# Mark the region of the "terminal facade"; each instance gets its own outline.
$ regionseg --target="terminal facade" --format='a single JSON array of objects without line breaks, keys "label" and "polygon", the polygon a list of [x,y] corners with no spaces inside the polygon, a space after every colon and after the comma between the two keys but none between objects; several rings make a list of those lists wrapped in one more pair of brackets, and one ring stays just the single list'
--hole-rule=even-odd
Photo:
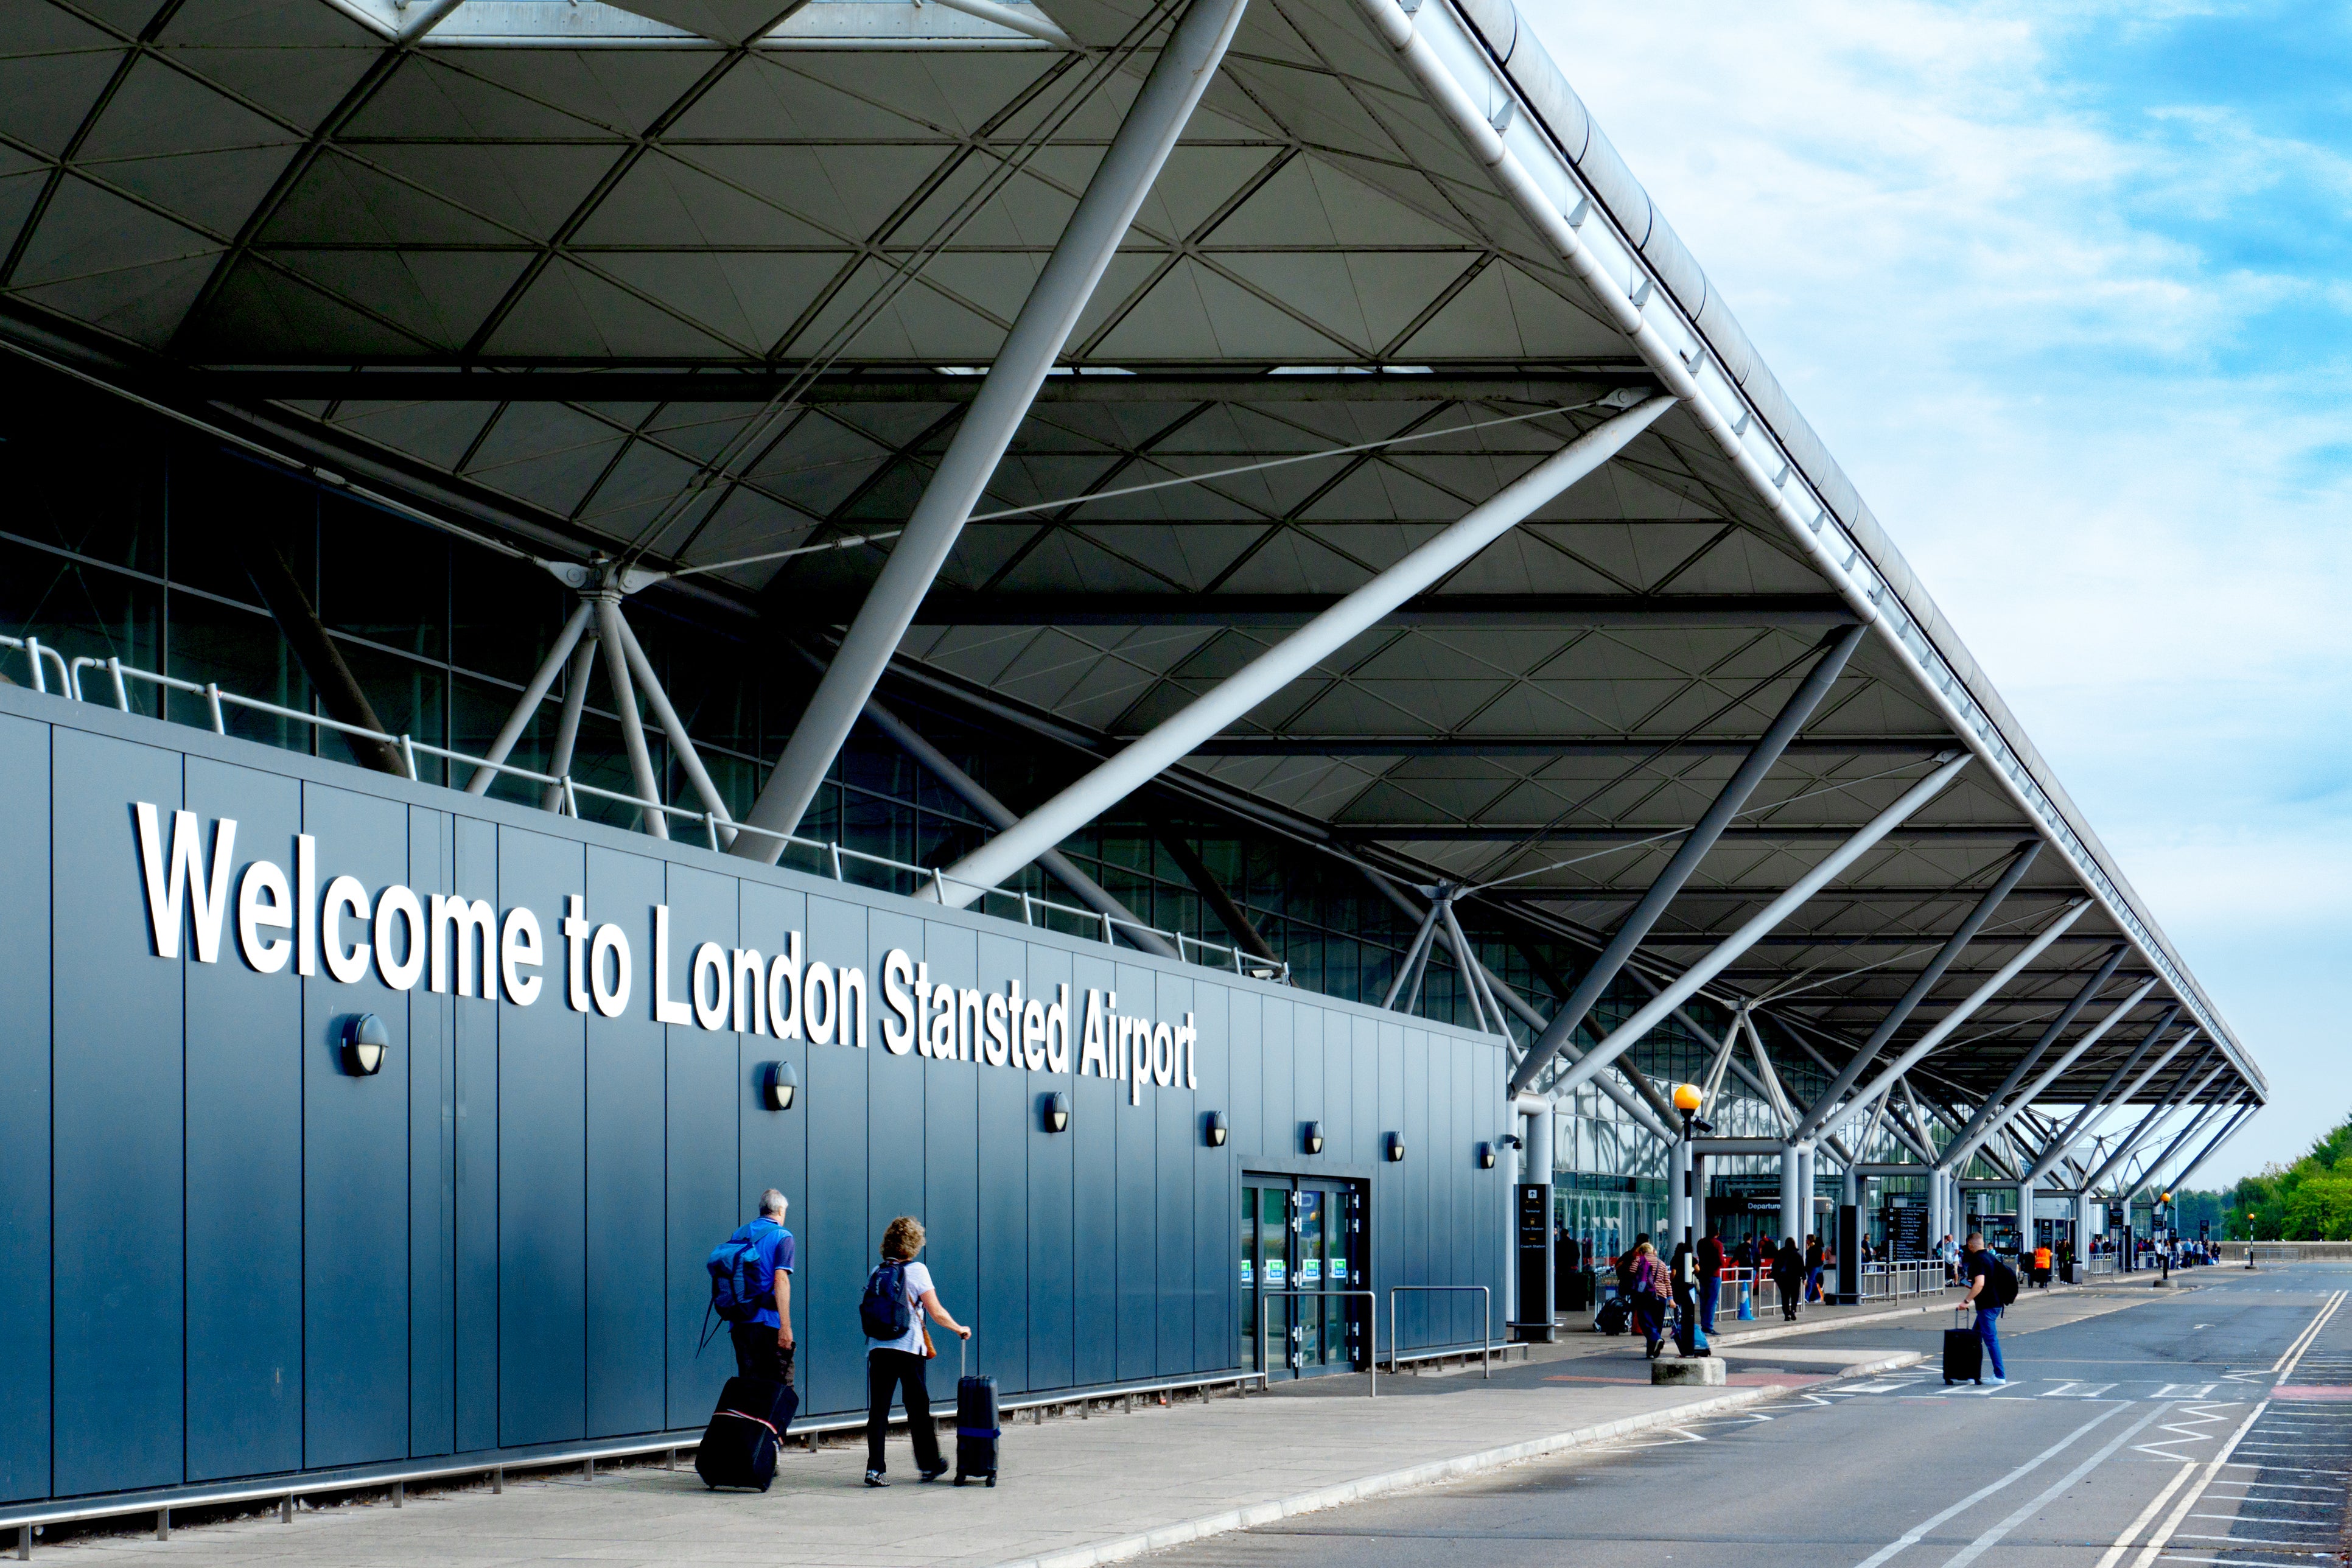
[{"label": "terminal facade", "polygon": [[0,60],[29,62],[0,230],[0,766],[21,830],[1,840],[0,1179],[0,1524],[257,1485],[666,1441],[699,1427],[728,1361],[701,1340],[705,1254],[772,1184],[792,1201],[804,1417],[848,1422],[862,1402],[852,1305],[886,1220],[920,1215],[942,1293],[1014,1403],[1329,1373],[1554,1332],[1559,1243],[1603,1267],[1642,1237],[1822,1235],[1853,1258],[1982,1226],[2003,1247],[2120,1238],[2262,1105],[2263,1075],[1870,510],[1509,0],[306,0],[92,7],[34,0],[0,17]]}]

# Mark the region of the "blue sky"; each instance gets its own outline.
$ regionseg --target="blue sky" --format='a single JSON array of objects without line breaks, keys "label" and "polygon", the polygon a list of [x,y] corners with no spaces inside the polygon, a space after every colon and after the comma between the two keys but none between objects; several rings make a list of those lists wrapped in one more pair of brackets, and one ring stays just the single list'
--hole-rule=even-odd
[{"label": "blue sky", "polygon": [[1640,5],[1522,0],[1552,52],[1941,603],[2270,1079],[2273,1102],[2196,1177],[2207,1186],[2298,1152],[2352,1110],[2339,978],[2352,947],[2352,11],[2307,5],[1953,6],[1903,0],[1801,0],[1764,9],[1674,0]]}]

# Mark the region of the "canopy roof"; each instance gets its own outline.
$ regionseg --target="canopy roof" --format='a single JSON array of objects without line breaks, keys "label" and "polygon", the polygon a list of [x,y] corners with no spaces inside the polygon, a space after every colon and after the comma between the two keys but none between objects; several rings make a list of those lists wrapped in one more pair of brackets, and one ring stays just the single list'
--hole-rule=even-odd
[{"label": "canopy roof", "polygon": [[[875,545],[719,567],[696,591],[824,641],[870,582],[1163,38],[1171,7],[1128,0],[22,0],[0,10],[0,338],[450,520],[547,552],[621,553],[652,567],[710,566],[861,535]],[[1899,1038],[1916,1035],[2076,898],[2096,904],[1933,1060],[1945,1082],[1988,1092],[2117,942],[2130,950],[2071,1040],[2148,977],[2156,988],[2042,1100],[2089,1096],[2170,1004],[2222,1053],[2205,1100],[2263,1096],[2260,1074],[1907,566],[1507,0],[1422,0],[1415,21],[1467,92],[1714,400],[1672,411],[1615,460],[1192,759],[1170,785],[1416,877],[1467,882],[1549,929],[1606,935],[1651,880],[1839,625],[1874,618],[1847,672],[1643,951],[1652,974],[1686,965],[1957,747],[1981,760],[1711,986],[1718,997],[1772,997],[1832,1065],[1870,1028],[2025,841],[2047,841],[2032,871]],[[908,639],[891,678],[1092,751],[1114,749],[1637,394],[1657,386],[1660,359],[1563,259],[1352,0],[1252,0],[1232,48]],[[2200,1045],[2142,1091],[2160,1098],[2203,1057]],[[1754,461],[1736,464],[1705,421],[1719,416]]]}]

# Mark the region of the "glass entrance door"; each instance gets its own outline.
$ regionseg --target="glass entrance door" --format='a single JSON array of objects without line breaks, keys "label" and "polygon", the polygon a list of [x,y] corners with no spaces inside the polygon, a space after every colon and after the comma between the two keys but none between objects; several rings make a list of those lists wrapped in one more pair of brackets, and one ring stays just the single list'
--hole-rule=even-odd
[{"label": "glass entrance door", "polygon": [[[1281,1293],[1367,1289],[1365,1195],[1359,1183],[1251,1173],[1244,1175],[1240,1235],[1241,1363],[1247,1369],[1305,1376],[1354,1370],[1364,1364],[1366,1300],[1343,1298],[1304,1299]],[[1259,1339],[1262,1321],[1271,1341],[1271,1356]]]}]

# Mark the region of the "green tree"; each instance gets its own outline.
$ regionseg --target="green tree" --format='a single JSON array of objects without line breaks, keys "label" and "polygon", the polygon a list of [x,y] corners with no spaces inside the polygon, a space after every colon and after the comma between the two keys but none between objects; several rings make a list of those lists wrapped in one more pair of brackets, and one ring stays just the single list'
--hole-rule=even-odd
[{"label": "green tree", "polygon": [[2227,1234],[2231,1239],[2271,1240],[2352,1239],[2352,1120],[2348,1120],[2316,1140],[2309,1152],[2287,1165],[2273,1164],[2244,1178],[2227,1193]]}]

